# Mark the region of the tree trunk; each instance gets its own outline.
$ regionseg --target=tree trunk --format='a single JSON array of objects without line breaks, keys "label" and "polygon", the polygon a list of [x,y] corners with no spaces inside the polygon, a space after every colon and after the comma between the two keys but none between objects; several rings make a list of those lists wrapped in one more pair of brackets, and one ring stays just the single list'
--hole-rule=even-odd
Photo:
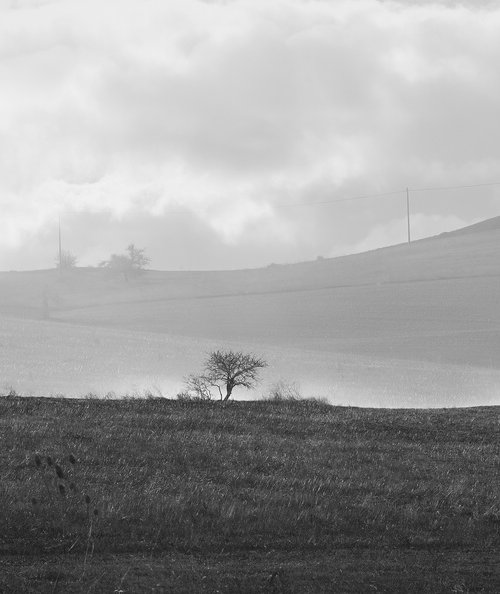
[{"label": "tree trunk", "polygon": [[223,402],[225,402],[230,398],[233,388],[234,387],[230,384],[227,384],[226,387],[226,395],[224,398]]}]

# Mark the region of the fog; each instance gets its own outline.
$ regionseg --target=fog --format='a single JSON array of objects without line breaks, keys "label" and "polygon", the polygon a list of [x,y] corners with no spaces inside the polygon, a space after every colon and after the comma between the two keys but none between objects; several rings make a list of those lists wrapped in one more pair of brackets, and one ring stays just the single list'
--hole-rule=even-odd
[{"label": "fog", "polygon": [[498,117],[500,36],[499,3],[443,0],[277,0],[183,1],[133,0],[0,0],[0,204],[0,352],[0,391],[73,397],[89,394],[177,396],[187,375],[200,371],[208,352],[222,347],[264,356],[269,363],[255,391],[236,391],[235,399],[267,396],[279,381],[307,397],[320,397],[337,404],[371,406],[460,406],[498,403],[500,335],[499,296],[500,121]]},{"label": "fog", "polygon": [[170,272],[122,270],[111,266],[0,274],[2,390],[26,394],[80,397],[89,394],[112,397],[153,395],[173,398],[184,389],[187,375],[201,372],[208,354],[217,349],[254,353],[269,362],[254,391],[235,390],[235,399],[269,397],[279,381],[296,395],[328,399],[331,403],[354,406],[413,407],[467,406],[498,403],[500,327],[498,296],[500,292],[500,265],[497,255],[500,227],[500,217],[461,231],[358,255],[260,269],[219,272]]}]

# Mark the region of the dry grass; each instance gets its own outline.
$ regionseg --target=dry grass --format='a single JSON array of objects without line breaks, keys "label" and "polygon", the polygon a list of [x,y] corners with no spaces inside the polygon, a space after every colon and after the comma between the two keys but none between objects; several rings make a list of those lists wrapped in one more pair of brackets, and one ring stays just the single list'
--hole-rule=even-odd
[{"label": "dry grass", "polygon": [[0,548],[5,568],[0,579],[0,592],[112,591],[269,592],[328,592],[335,579],[341,592],[370,591],[370,583],[380,591],[411,591],[415,584],[425,591],[495,591],[500,582],[491,556],[500,548],[499,440],[497,408],[424,411],[394,411],[335,408],[320,402],[292,401],[232,403],[223,409],[218,403],[177,402],[158,399],[120,401],[36,399],[0,398],[0,466],[4,469],[0,491]]}]

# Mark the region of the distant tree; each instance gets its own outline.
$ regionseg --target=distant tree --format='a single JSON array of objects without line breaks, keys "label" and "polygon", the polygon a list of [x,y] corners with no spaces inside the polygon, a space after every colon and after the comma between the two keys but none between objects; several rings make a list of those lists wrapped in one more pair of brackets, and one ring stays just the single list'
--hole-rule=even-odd
[{"label": "distant tree", "polygon": [[[249,389],[253,388],[258,382],[258,375],[260,369],[267,367],[267,362],[263,359],[254,355],[232,350],[224,351],[218,350],[210,353],[205,361],[204,370],[202,374],[198,376],[190,376],[191,386],[193,386],[193,377],[199,385],[210,393],[210,387],[217,388],[223,402],[228,401],[235,387],[243,387]],[[224,388],[225,394],[222,393]]]},{"label": "distant tree", "polygon": [[145,249],[140,249],[136,248],[134,244],[130,244],[127,248],[128,255],[129,261],[130,259],[132,269],[137,272],[144,271],[142,270],[146,269],[150,262],[150,258],[145,255]]},{"label": "distant tree", "polygon": [[128,280],[129,276],[132,272],[132,267],[131,262],[127,255],[123,254],[112,254],[109,259],[110,260],[102,261],[99,265],[99,267],[107,268],[111,271],[123,274],[125,280]]},{"label": "distant tree", "polygon": [[134,244],[130,244],[126,249],[127,253],[123,254],[112,254],[108,260],[102,261],[98,266],[106,268],[124,275],[125,280],[128,280],[130,276],[137,275],[143,272],[151,261],[145,254],[145,250],[136,248]]},{"label": "distant tree", "polygon": [[71,269],[76,267],[77,259],[71,252],[62,250],[60,254],[57,255],[56,260],[56,265],[60,270]]}]

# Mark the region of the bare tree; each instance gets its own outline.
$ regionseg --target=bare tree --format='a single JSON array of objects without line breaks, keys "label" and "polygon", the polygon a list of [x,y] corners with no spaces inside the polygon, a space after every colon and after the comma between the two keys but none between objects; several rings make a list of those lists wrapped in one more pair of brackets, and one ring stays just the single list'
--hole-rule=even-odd
[{"label": "bare tree", "polygon": [[[200,376],[206,384],[217,387],[224,403],[229,399],[234,389],[239,386],[250,389],[257,385],[259,370],[268,366],[264,359],[238,351],[224,351],[218,350],[210,353],[205,362],[204,373]],[[222,386],[225,390],[225,396],[222,392]]]},{"label": "bare tree", "polygon": [[185,382],[186,388],[186,394],[190,395],[194,395],[194,398],[198,400],[212,400],[212,394],[210,388],[212,387],[209,381],[202,375],[191,375],[186,378]]}]

